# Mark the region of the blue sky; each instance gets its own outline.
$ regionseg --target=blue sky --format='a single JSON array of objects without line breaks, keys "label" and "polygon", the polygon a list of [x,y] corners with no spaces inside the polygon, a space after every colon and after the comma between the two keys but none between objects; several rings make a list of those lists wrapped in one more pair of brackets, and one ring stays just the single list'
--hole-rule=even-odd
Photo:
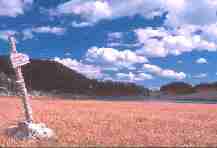
[{"label": "blue sky", "polygon": [[3,55],[9,52],[7,39],[8,35],[15,35],[17,42],[17,47],[19,51],[27,54],[32,58],[37,58],[54,60],[63,64],[91,78],[96,78],[102,80],[107,80],[133,82],[152,88],[157,88],[164,84],[174,81],[183,81],[195,84],[203,82],[213,82],[217,80],[217,25],[216,20],[217,2],[212,0],[179,0],[175,2],[174,0],[114,0],[45,0],[0,0],[0,54]]}]

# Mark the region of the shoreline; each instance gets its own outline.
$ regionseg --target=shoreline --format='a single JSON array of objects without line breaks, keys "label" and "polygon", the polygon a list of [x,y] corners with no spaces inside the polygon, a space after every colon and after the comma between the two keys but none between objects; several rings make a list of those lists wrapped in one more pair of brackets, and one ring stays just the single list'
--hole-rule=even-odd
[{"label": "shoreline", "polygon": [[[166,103],[186,104],[217,104],[217,99],[198,99],[192,98],[194,99],[188,98],[190,99],[186,98],[181,99],[179,98],[174,99],[160,98],[143,98],[143,99],[135,97],[126,98],[122,97],[121,98],[119,97],[98,97],[88,96],[78,97],[74,96],[68,97],[61,96],[63,97],[57,96],[30,96],[30,99],[35,100],[46,100],[59,101],[63,100],[64,101],[90,101],[115,102],[142,102],[140,103],[149,102]],[[4,98],[6,99],[11,98],[15,99],[19,99],[19,96],[0,96],[0,99]]]}]

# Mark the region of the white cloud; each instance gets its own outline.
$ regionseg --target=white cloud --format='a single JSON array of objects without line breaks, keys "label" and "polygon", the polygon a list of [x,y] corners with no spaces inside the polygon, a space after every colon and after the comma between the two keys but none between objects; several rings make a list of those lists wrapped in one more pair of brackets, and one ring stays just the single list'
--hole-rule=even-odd
[{"label": "white cloud", "polygon": [[127,48],[133,45],[130,44],[128,45],[129,44],[123,43],[123,38],[125,34],[121,32],[110,32],[112,33],[108,33],[107,38],[107,47],[112,47],[110,48],[117,47],[125,47]]},{"label": "white cloud", "polygon": [[169,55],[179,55],[185,52],[193,52],[191,51],[196,50],[200,51],[203,50],[212,51],[216,51],[217,49],[217,39],[216,42],[213,40],[209,40],[203,35],[199,35],[195,33],[198,29],[202,29],[200,28],[201,27],[188,25],[189,26],[182,26],[182,27],[171,30],[166,30],[166,29],[162,27],[156,28],[154,29],[150,27],[142,29],[143,28],[137,29],[134,31],[141,46],[141,48],[137,50],[137,54],[138,53],[142,55],[154,57],[165,57]]},{"label": "white cloud", "polygon": [[33,33],[31,29],[24,29],[22,32],[23,36],[23,40],[32,39],[34,37]]},{"label": "white cloud", "polygon": [[173,70],[169,69],[163,69],[160,67],[156,65],[146,64],[144,64],[144,70],[148,72],[157,76],[167,78],[181,80],[186,78],[186,74],[183,72],[177,72]]},{"label": "white cloud", "polygon": [[45,33],[49,34],[62,35],[66,32],[66,29],[62,27],[54,27],[46,26],[42,26],[40,27],[36,27],[23,29],[21,33],[19,33],[23,35],[23,40],[31,39],[34,38],[34,33]]},{"label": "white cloud", "polygon": [[196,63],[201,64],[207,64],[209,62],[204,58],[200,58],[196,60]]},{"label": "white cloud", "polygon": [[184,24],[203,25],[212,24],[216,22],[216,15],[217,5],[216,1],[212,0],[181,0],[177,1],[171,0],[166,0],[165,2],[165,6],[168,12],[167,21],[166,19],[166,24],[168,24],[172,26],[181,26]]},{"label": "white cloud", "polygon": [[153,79],[153,76],[149,74],[143,73],[135,74],[131,72],[127,73],[116,73],[117,80],[126,81],[134,82],[139,81],[149,80]]},{"label": "white cloud", "polygon": [[207,73],[199,73],[201,74],[194,75],[193,78],[198,79],[204,78],[207,77]]},{"label": "white cloud", "polygon": [[111,42],[109,42],[106,44],[107,46],[108,47],[114,48],[117,47],[121,48],[119,47],[124,48],[130,49],[128,48],[136,48],[140,47],[140,44],[138,43],[125,43],[121,41],[118,42],[118,41],[113,42],[112,40]]},{"label": "white cloud", "polygon": [[103,77],[103,74],[100,68],[96,66],[87,64],[85,64],[76,60],[70,58],[66,58],[60,59],[59,57],[55,57],[54,60],[55,61],[56,61],[63,64],[64,65],[82,74],[83,74],[89,78],[96,78],[98,79]]},{"label": "white cloud", "polygon": [[117,73],[116,75],[118,79],[128,80],[129,81],[133,81],[134,75],[131,71],[129,74],[123,73]]},{"label": "white cloud", "polygon": [[13,30],[3,30],[1,31],[0,29],[0,39],[5,40],[3,41],[8,41],[8,38],[9,36],[17,34],[19,32],[17,32]]},{"label": "white cloud", "polygon": [[[165,29],[164,27],[154,28],[156,29],[151,28],[139,29],[135,30],[138,40],[142,48],[136,52],[144,56],[158,57],[165,57],[169,55],[179,55],[186,52],[191,52],[195,50],[217,51],[217,26],[216,19],[217,3],[211,0],[190,0],[192,1],[184,0],[179,0],[178,2],[173,0],[158,0],[154,1],[146,0],[136,0],[132,1],[128,0],[124,1],[119,0],[115,1],[108,1],[106,0],[100,3],[106,4],[109,11],[111,15],[99,18],[92,22],[96,22],[103,19],[114,19],[119,17],[128,16],[133,16],[137,14],[148,18],[148,16],[154,14],[153,12],[159,11],[159,15],[164,12],[168,12],[165,22],[165,26],[170,26],[170,29]],[[97,1],[77,1],[76,4],[71,1],[66,4],[77,7],[86,6],[86,3],[90,3],[94,4],[99,2]],[[107,44],[110,47],[119,47],[124,44],[120,42],[111,42]],[[89,21],[94,20],[92,17],[87,17],[91,20],[86,20]],[[88,11],[92,14],[97,14],[93,11]],[[201,31],[201,34],[197,34],[196,31]],[[86,16],[84,12],[81,14]],[[200,17],[205,16],[207,17]]]},{"label": "white cloud", "polygon": [[215,24],[206,25],[201,27],[202,34],[201,32],[202,35],[201,36],[205,39],[209,41],[211,41],[217,43],[217,23],[213,23]]},{"label": "white cloud", "polygon": [[45,26],[41,26],[43,27],[28,28],[24,29],[20,32],[13,30],[0,30],[0,39],[7,41],[8,40],[8,36],[13,35],[22,35],[23,38],[21,39],[25,40],[34,38],[34,33],[46,33],[58,35],[63,35],[65,33],[66,29],[61,27],[55,27]]},{"label": "white cloud", "polygon": [[59,27],[53,27],[47,26],[44,26],[40,27],[32,28],[32,31],[38,33],[49,33],[59,35],[63,35],[65,32],[65,28]]},{"label": "white cloud", "polygon": [[75,60],[76,59],[67,58],[63,58],[55,57],[53,60],[57,62],[61,63],[66,66],[73,70],[74,70],[82,74],[83,74],[89,78],[94,78],[104,80],[121,81],[130,82],[134,82],[148,80],[153,79],[153,76],[149,74],[145,73],[141,73],[135,74],[131,72],[130,72],[127,74],[118,72],[118,69],[110,69],[118,73],[114,74],[114,76],[110,76],[109,74],[102,72],[107,69],[105,68],[90,64],[84,64],[83,62]]},{"label": "white cloud", "polygon": [[122,39],[123,35],[123,33],[119,32],[111,32],[113,33],[109,33],[108,36],[108,40],[111,41],[118,40]]},{"label": "white cloud", "polygon": [[153,76],[151,74],[143,73],[139,73],[135,78],[135,80],[138,80],[136,81],[141,80],[149,80],[153,79]]},{"label": "white cloud", "polygon": [[106,65],[113,65],[129,67],[133,64],[140,63],[147,63],[148,61],[148,59],[147,58],[143,56],[139,56],[134,52],[130,50],[125,50],[121,51],[111,48],[103,48],[93,47],[89,49],[88,50],[86,54],[86,60],[90,62],[98,63]]},{"label": "white cloud", "polygon": [[76,28],[80,28],[92,26],[94,24],[87,22],[83,22],[79,23],[75,21],[72,22],[72,27]]},{"label": "white cloud", "polygon": [[[203,25],[212,24],[216,22],[216,14],[217,4],[215,0],[181,0],[177,1],[171,0],[129,0],[113,0],[115,1],[107,0],[100,1],[96,0],[71,0],[66,2],[59,5],[55,11],[56,14],[77,15],[81,16],[85,21],[92,22],[97,22],[104,19],[113,19],[126,16],[132,16],[139,15],[149,19],[155,16],[159,16],[166,12],[168,13],[166,19],[166,25],[173,26],[181,26],[186,24],[197,25]],[[200,17],[205,16],[207,17]]]},{"label": "white cloud", "polygon": [[64,14],[71,14],[80,15],[85,21],[92,22],[92,23],[105,18],[109,18],[112,14],[109,4],[105,1],[88,1],[76,0],[72,0],[58,6],[57,11],[57,13]]},{"label": "white cloud", "polygon": [[177,62],[178,64],[182,64],[184,62],[182,60],[178,60]]},{"label": "white cloud", "polygon": [[161,8],[162,4],[162,0],[150,1],[152,0],[126,0],[124,1],[120,0],[112,1],[106,0],[102,1],[92,0],[85,0],[87,1],[81,0],[73,0],[60,4],[57,8],[54,14],[64,14],[69,15],[71,14],[80,16],[86,21],[94,23],[104,19],[113,19],[125,16],[133,16],[138,14],[143,16],[147,18],[153,18],[154,16],[158,16],[162,14]]},{"label": "white cloud", "polygon": [[101,66],[102,70],[107,71],[114,71],[115,72],[119,71],[118,67],[102,67]]},{"label": "white cloud", "polygon": [[34,0],[0,0],[0,16],[4,16],[15,17],[18,15],[20,15],[24,14],[24,10],[30,6],[32,5],[33,1]]},{"label": "white cloud", "polygon": [[[151,28],[139,29],[135,30],[141,49],[136,52],[144,56],[157,57],[165,57],[169,55],[179,55],[186,52],[191,52],[195,50],[217,51],[217,25],[216,20],[217,2],[210,0],[181,0],[177,1],[171,0],[154,0],[156,1],[148,0],[124,0],[126,1],[118,0],[113,1],[107,0],[102,1],[92,0],[72,0],[59,5],[55,11],[57,14],[76,15],[80,16],[85,22],[93,24],[105,19],[115,19],[120,17],[140,15],[146,18],[153,18],[153,16],[157,16],[161,15],[167,11],[167,15],[165,21],[165,25],[171,29],[164,29],[167,27]],[[119,42],[111,42],[107,44],[110,47],[126,47],[123,43]],[[201,31],[201,34],[197,34],[196,31]]]}]

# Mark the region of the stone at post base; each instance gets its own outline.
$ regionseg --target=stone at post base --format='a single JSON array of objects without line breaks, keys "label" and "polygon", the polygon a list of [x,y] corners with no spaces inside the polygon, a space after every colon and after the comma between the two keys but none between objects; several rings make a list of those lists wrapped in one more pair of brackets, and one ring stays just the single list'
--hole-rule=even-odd
[{"label": "stone at post base", "polygon": [[33,123],[25,122],[21,122],[16,126],[8,128],[7,133],[8,135],[20,140],[29,140],[33,139],[38,140],[48,140],[54,138],[55,134],[54,133],[51,129],[47,128],[45,124],[43,123]]}]

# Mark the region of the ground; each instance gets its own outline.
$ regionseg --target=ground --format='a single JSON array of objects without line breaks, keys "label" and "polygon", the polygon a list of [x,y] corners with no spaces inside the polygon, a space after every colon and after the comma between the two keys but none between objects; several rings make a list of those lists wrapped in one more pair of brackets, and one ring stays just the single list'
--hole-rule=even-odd
[{"label": "ground", "polygon": [[38,122],[42,122],[46,123],[48,127],[52,128],[56,132],[56,136],[54,139],[47,141],[18,141],[6,135],[5,132],[7,128],[14,125],[23,119],[21,99],[14,97],[0,97],[0,144],[3,146],[81,146],[88,146],[92,145],[99,146],[207,146],[217,146],[217,105],[213,104],[183,104],[164,102],[142,101],[112,101],[103,101],[85,100],[81,101],[77,100],[65,100],[42,97],[38,98],[32,98],[31,101],[33,108],[34,121]]}]

